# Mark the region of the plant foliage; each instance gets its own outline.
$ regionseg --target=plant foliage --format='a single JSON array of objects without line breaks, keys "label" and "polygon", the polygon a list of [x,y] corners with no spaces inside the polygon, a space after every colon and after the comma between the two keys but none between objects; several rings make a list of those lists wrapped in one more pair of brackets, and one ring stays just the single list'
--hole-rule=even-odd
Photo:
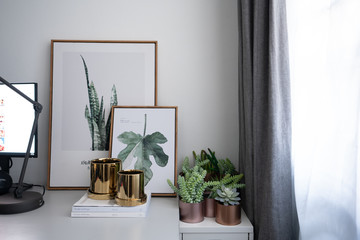
[{"label": "plant foliage", "polygon": [[203,166],[208,164],[209,162],[209,160],[208,159],[202,160],[199,155],[196,155],[195,158],[194,162],[194,166],[192,166],[190,165],[190,161],[189,157],[185,157],[185,158],[182,165],[182,170],[184,174],[185,174],[192,171],[195,166],[202,167],[203,169]]},{"label": "plant foliage", "polygon": [[226,206],[231,205],[238,205],[240,200],[239,193],[240,192],[237,192],[236,188],[228,188],[223,185],[222,184],[221,189],[217,189],[216,194],[217,192],[217,195],[214,199],[222,203]]},{"label": "plant foliage", "polygon": [[[211,180],[217,180],[221,178],[221,176],[223,176],[227,174],[231,174],[232,175],[236,174],[235,166],[232,163],[227,157],[224,161],[224,159],[219,159],[215,156],[215,152],[208,148],[208,152],[204,151],[206,150],[201,150],[200,155],[197,155],[193,150],[193,155],[196,160],[196,161],[201,163],[203,167],[207,172]],[[206,163],[202,164],[205,160]]]},{"label": "plant foliage", "polygon": [[167,181],[169,185],[180,197],[183,202],[190,203],[200,203],[203,199],[203,194],[206,188],[214,184],[214,183],[210,181],[205,183],[206,170],[205,170],[199,166],[195,166],[186,172],[184,176],[179,175],[178,180],[178,188],[174,186],[174,184],[168,179]]},{"label": "plant foliage", "polygon": [[124,169],[131,164],[133,158],[138,158],[133,168],[145,171],[144,172],[144,182],[146,186],[153,176],[153,173],[151,169],[152,163],[150,159],[152,155],[157,165],[161,167],[165,167],[167,165],[169,156],[164,153],[163,148],[158,144],[163,144],[167,142],[166,138],[163,134],[159,132],[155,132],[149,135],[146,135],[146,129],[147,115],[145,114],[144,128],[143,135],[132,132],[124,132],[117,137],[119,141],[127,145],[124,149],[120,151],[117,157],[122,160]]},{"label": "plant foliage", "polygon": [[227,174],[218,181],[213,181],[214,183],[211,187],[207,188],[211,191],[208,198],[215,198],[217,193],[217,190],[222,188],[221,187],[223,186],[227,188],[234,189],[240,189],[245,187],[245,184],[241,183],[240,182],[244,175],[242,174],[240,174],[234,175]]},{"label": "plant foliage", "polygon": [[[93,81],[90,82],[89,79],[88,69],[84,58],[80,55],[82,59],[84,67],[87,83],[88,94],[89,102],[89,108],[86,104],[85,111],[85,117],[87,120],[90,132],[92,143],[91,150],[109,150],[110,129],[111,117],[110,112],[105,123],[105,113],[103,97],[101,97],[100,103]],[[116,88],[114,84],[111,91],[110,107],[117,105],[117,97]]]}]

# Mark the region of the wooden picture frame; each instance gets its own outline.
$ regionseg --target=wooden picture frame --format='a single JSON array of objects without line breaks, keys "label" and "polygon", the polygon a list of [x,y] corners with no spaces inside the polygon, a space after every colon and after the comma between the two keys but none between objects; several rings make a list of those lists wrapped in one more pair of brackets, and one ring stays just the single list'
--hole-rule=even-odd
[{"label": "wooden picture frame", "polygon": [[121,159],[123,169],[138,169],[144,171],[145,179],[145,189],[149,190],[153,196],[177,196],[167,183],[167,178],[176,185],[177,179],[177,107],[173,106],[154,106],[156,107],[140,106],[133,107],[125,106],[114,106],[112,109],[112,118],[109,157]]},{"label": "wooden picture frame", "polygon": [[50,96],[49,139],[48,172],[47,189],[87,189],[90,184],[90,176],[89,169],[91,160],[109,156],[110,115],[112,105],[137,105],[156,106],[157,96],[157,41],[101,41],[79,40],[51,40],[51,73]]}]

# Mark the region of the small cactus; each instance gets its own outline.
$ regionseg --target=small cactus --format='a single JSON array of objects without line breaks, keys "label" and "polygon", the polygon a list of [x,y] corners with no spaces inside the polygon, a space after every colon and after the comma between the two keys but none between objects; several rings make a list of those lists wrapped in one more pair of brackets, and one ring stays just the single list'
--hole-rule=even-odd
[{"label": "small cactus", "polygon": [[222,184],[221,189],[217,189],[217,192],[216,190],[217,195],[214,199],[222,203],[226,206],[231,205],[238,205],[240,200],[240,197],[238,197],[239,193],[240,192],[237,192],[236,188],[228,188],[223,185]]}]

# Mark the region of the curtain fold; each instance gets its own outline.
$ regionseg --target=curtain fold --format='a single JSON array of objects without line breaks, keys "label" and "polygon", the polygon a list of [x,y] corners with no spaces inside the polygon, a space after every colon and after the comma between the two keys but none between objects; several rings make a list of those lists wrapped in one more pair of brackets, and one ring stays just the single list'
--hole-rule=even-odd
[{"label": "curtain fold", "polygon": [[288,54],[285,0],[280,1],[238,0],[239,38],[239,98],[240,154],[239,159],[240,171],[244,173],[246,186],[242,193],[242,203],[246,213],[254,226],[255,239],[298,239],[298,225],[295,204],[291,156],[291,113]]}]

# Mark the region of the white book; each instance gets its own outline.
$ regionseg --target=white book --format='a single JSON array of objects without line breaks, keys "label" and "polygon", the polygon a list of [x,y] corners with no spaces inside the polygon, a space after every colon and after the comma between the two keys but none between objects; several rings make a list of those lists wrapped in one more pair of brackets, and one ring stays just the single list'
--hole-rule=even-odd
[{"label": "white book", "polygon": [[141,217],[146,217],[147,213],[148,212],[71,212],[71,217],[76,218],[121,218]]},{"label": "white book", "polygon": [[84,194],[80,200],[73,204],[72,208],[71,217],[145,217],[147,213],[151,200],[151,192],[145,190],[145,194],[147,195],[147,200],[145,204],[137,206],[130,207],[126,207],[117,205],[114,199],[108,200],[96,200],[89,198],[87,193]]}]

